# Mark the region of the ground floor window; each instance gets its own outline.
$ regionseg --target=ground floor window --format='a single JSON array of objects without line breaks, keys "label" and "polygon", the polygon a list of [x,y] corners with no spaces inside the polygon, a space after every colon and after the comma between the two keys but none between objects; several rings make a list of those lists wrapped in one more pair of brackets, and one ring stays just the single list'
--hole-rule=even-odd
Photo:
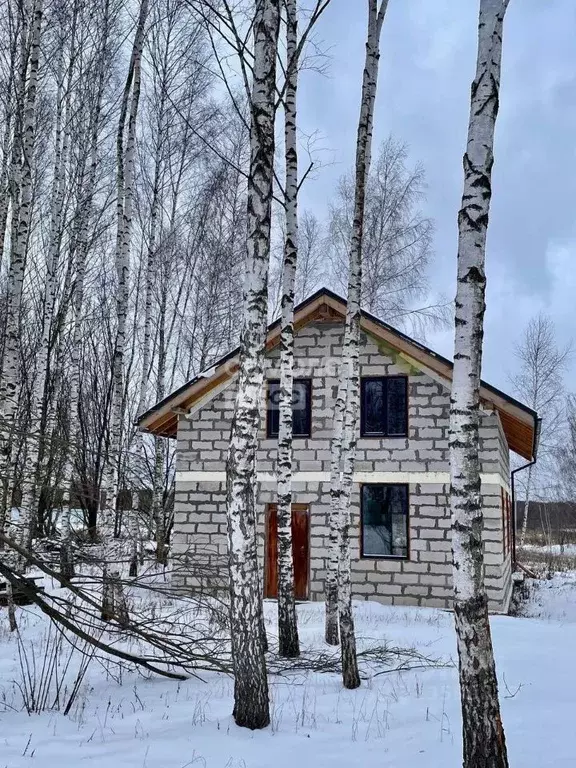
[{"label": "ground floor window", "polygon": [[361,486],[361,556],[367,558],[380,557],[408,558],[408,486],[403,484],[366,484]]}]

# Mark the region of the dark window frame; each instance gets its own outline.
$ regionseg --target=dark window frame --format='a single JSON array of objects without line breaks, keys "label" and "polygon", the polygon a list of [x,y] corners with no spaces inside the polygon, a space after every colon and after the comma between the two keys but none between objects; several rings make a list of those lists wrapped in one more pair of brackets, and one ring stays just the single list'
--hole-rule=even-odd
[{"label": "dark window frame", "polygon": [[[293,433],[293,439],[305,439],[311,437],[312,433],[312,378],[302,378],[298,377],[293,379],[293,391],[295,384],[304,384],[308,392],[308,400],[307,404],[306,415],[308,426],[308,433]],[[269,407],[270,389],[270,384],[276,384],[280,386],[280,379],[266,379],[266,435],[267,439],[277,439],[279,434],[273,434],[271,430],[271,424],[270,413],[272,409]]]},{"label": "dark window frame", "polygon": [[[409,425],[409,397],[408,376],[400,374],[401,375],[379,376],[362,376],[360,380],[360,437],[365,438],[384,439],[404,439],[408,437]],[[387,430],[388,421],[387,398],[387,385],[383,400],[384,402],[386,430],[383,432],[370,432],[365,429],[365,383],[372,381],[387,381],[389,380],[402,380],[404,383],[406,408],[405,409],[405,429],[404,433],[389,434]]]},{"label": "dark window frame", "polygon": [[[409,484],[405,483],[360,483],[360,516],[359,525],[360,529],[359,544],[359,556],[361,560],[379,560],[410,561],[410,556],[411,539],[410,536],[410,491]],[[396,486],[406,488],[406,555],[384,555],[364,554],[364,517],[363,513],[364,501],[364,494],[363,490],[365,486],[368,487],[385,487]]]}]

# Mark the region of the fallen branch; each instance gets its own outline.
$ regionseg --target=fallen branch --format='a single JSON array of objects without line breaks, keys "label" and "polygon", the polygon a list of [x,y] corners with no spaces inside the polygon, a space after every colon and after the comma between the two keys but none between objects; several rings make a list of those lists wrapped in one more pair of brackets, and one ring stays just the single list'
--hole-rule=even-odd
[{"label": "fallen branch", "polygon": [[[426,656],[413,649],[406,649],[385,645],[381,645],[361,651],[357,654],[361,677],[366,679],[384,674],[406,671],[413,669],[434,668],[453,666],[452,662],[445,662],[435,658]],[[323,674],[341,674],[341,660],[339,651],[331,652],[322,651],[316,652],[308,650],[295,659],[287,659],[276,657],[269,657],[268,667],[271,674],[281,675],[297,672],[315,672]],[[387,669],[376,671],[383,664],[390,665]]]},{"label": "fallen branch", "polygon": [[53,621],[62,626],[84,641],[104,652],[143,667],[152,672],[168,678],[182,681],[187,679],[186,675],[170,672],[159,668],[142,658],[115,648],[95,638],[74,624],[63,614],[55,609],[39,596],[38,592],[15,573],[0,560],[0,574],[9,581],[12,585],[17,587]]},{"label": "fallen branch", "polygon": [[[170,663],[185,667],[189,665],[208,671],[218,671],[228,674],[232,673],[229,662],[218,659],[211,655],[209,659],[210,663],[206,664],[207,655],[196,656],[189,651],[183,659],[183,643],[181,637],[178,642],[172,641],[165,635],[161,637],[152,633],[143,631],[132,622],[124,623],[115,618],[107,624],[114,626],[122,633],[129,633],[167,654],[171,659]],[[0,541],[15,551],[30,564],[36,567],[48,576],[56,580],[59,584],[99,613],[101,609],[100,602],[93,598],[59,573],[51,568],[43,561],[4,534],[0,532]]]}]

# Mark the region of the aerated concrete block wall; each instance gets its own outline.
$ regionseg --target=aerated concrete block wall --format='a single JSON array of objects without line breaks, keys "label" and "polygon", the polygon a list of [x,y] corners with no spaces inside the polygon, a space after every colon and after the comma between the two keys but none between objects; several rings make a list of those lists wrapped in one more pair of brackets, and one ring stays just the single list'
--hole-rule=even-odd
[{"label": "aerated concrete block wall", "polygon": [[[408,438],[362,438],[358,440],[355,489],[352,499],[352,568],[354,596],[395,604],[449,607],[451,600],[451,568],[448,460],[449,392],[440,384],[364,333],[360,358],[362,376],[403,374],[408,376],[409,419]],[[234,381],[211,400],[178,421],[177,472],[173,548],[176,555],[185,562],[175,580],[184,588],[217,588],[226,584],[225,466],[236,385]],[[310,599],[323,599],[328,537],[330,441],[343,333],[343,325],[321,323],[300,329],[295,338],[295,377],[312,378],[312,437],[294,440],[294,502],[310,505]],[[504,557],[501,488],[509,486],[508,448],[497,413],[483,413],[480,432],[485,522],[486,585],[492,611],[507,611],[511,585],[509,555]],[[359,482],[406,482],[409,486],[409,559],[360,559]],[[259,486],[257,496],[260,558],[264,557],[265,507],[277,500],[274,476],[277,440],[266,438],[265,409],[263,401],[258,457]],[[279,378],[279,352],[274,350],[266,359],[266,378]],[[186,472],[204,472],[203,479],[186,480]]]}]

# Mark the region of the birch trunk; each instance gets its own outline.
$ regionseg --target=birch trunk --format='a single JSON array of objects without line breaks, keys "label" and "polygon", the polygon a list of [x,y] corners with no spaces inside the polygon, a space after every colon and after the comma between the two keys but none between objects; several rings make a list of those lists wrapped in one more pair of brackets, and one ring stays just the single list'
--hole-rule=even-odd
[{"label": "birch trunk", "polygon": [[[54,312],[57,284],[56,280],[59,260],[66,172],[70,141],[70,99],[74,69],[76,28],[78,8],[75,3],[71,23],[71,48],[69,64],[65,78],[62,68],[62,55],[59,67],[61,73],[58,79],[54,147],[54,163],[51,196],[50,229],[46,262],[46,272],[40,344],[37,359],[37,373],[33,384],[30,401],[30,436],[27,459],[27,473],[30,479],[23,485],[21,509],[22,545],[30,549],[37,520],[38,495],[41,482],[41,445],[42,403],[46,384],[50,342],[50,333]],[[66,36],[63,29],[62,40]]]},{"label": "birch trunk", "polygon": [[[161,494],[163,479],[164,457],[162,437],[154,436],[154,449],[155,455],[153,485],[152,512],[156,533],[156,561],[162,565],[166,565],[168,550],[166,538],[165,512]],[[156,396],[158,403],[164,398],[166,387],[165,381],[166,377],[166,319],[168,284],[167,279],[162,287],[159,316],[158,361]]]},{"label": "birch trunk", "polygon": [[[128,76],[123,96],[117,139],[117,231],[116,244],[117,294],[116,306],[117,324],[113,364],[113,387],[111,409],[110,444],[108,452],[106,472],[106,499],[103,517],[103,533],[105,542],[103,584],[102,617],[108,619],[114,617],[127,621],[127,609],[121,581],[121,551],[114,538],[118,495],[122,440],[124,387],[124,363],[129,291],[130,253],[132,220],[136,121],[140,96],[141,74],[141,62],[148,5],[148,0],[142,0],[134,40]],[[127,112],[128,122],[125,150],[124,137]]]},{"label": "birch trunk", "polygon": [[[9,49],[8,78],[6,85],[6,107],[4,115],[4,128],[2,146],[2,167],[0,175],[0,271],[2,268],[10,202],[10,181],[11,159],[12,154],[10,149],[12,133],[14,123],[15,99],[13,92],[16,79],[18,45],[17,44],[17,36],[15,33]],[[9,5],[8,12],[10,23],[12,20],[12,9]]]},{"label": "birch trunk", "polygon": [[491,178],[495,124],[497,119],[500,80],[503,21],[507,4],[507,0],[480,0],[477,70],[471,92],[471,104],[467,146],[464,158],[464,191],[459,215],[458,272],[455,319],[454,367],[451,401],[450,445],[454,610],[458,649],[463,731],[463,764],[465,768],[506,768],[508,764],[504,732],[500,715],[497,681],[488,616],[487,597],[484,589],[483,520],[479,451],[479,397],[485,293],[485,249],[491,194]]},{"label": "birch trunk", "polygon": [[[137,414],[146,412],[148,399],[148,385],[152,364],[152,302],[157,259],[156,248],[157,233],[160,203],[160,165],[159,148],[155,161],[152,200],[150,211],[150,227],[145,274],[144,309],[144,328],[141,375]],[[130,576],[136,576],[138,569],[138,553],[141,548],[141,535],[139,513],[139,506],[135,505],[131,515],[131,549]],[[155,494],[157,466],[160,460],[160,475],[162,468],[162,454],[160,438],[154,437],[154,444],[155,461],[152,494],[152,517],[156,520],[155,509],[156,496]],[[134,441],[134,451],[139,459],[145,464],[145,447],[142,433],[137,432]],[[165,565],[165,561],[159,557],[159,553],[164,553],[164,535],[156,540],[162,542],[157,551],[157,561]],[[164,395],[156,399],[158,403]],[[163,88],[162,94],[166,93]]]},{"label": "birch trunk", "polygon": [[23,113],[20,135],[14,135],[15,146],[21,145],[21,161],[12,163],[11,193],[12,201],[12,221],[11,254],[8,283],[5,344],[0,381],[0,408],[2,412],[2,464],[0,468],[2,478],[1,521],[3,525],[10,502],[11,486],[15,476],[14,428],[20,388],[20,324],[22,293],[26,263],[28,241],[32,212],[34,175],[34,150],[36,127],[36,111],[43,4],[42,0],[36,0],[31,9],[31,16],[28,66],[26,67],[28,43],[26,36],[26,26],[23,20],[22,45],[22,90],[28,70],[28,81],[23,102]]},{"label": "birch trunk", "polygon": [[142,368],[138,412],[140,414],[146,411],[148,396],[148,382],[150,377],[152,338],[152,299],[155,269],[156,249],[156,237],[159,205],[158,184],[157,178],[155,178],[152,204],[150,214],[150,232],[147,253],[147,259],[145,287],[144,328]]},{"label": "birch trunk", "polygon": [[[11,96],[6,97],[8,106],[4,118],[4,135],[2,145],[2,168],[0,172],[0,271],[2,268],[6,233],[8,220],[10,196],[9,180],[10,168],[10,142],[13,122],[10,107]],[[8,95],[12,89],[10,80],[8,86]]]},{"label": "birch trunk", "polygon": [[266,727],[270,721],[267,673],[262,634],[262,596],[259,585],[254,498],[256,478],[256,450],[260,416],[267,317],[267,288],[270,245],[271,202],[273,189],[275,82],[281,0],[264,0],[257,7],[254,29],[254,53],[250,137],[251,151],[248,181],[246,260],[238,387],[227,462],[227,511],[229,550],[232,652],[235,682],[234,691],[234,719],[238,725],[254,729]]},{"label": "birch trunk", "polygon": [[326,620],[325,637],[328,644],[336,645],[340,633],[344,686],[350,688],[358,687],[360,683],[357,665],[351,590],[349,529],[350,525],[350,502],[352,490],[360,396],[359,348],[360,336],[360,304],[362,277],[362,245],[366,183],[371,163],[371,146],[378,73],[380,36],[389,0],[382,0],[379,8],[377,0],[368,0],[368,27],[356,150],[354,213],[349,255],[349,277],[346,324],[342,354],[342,369],[335,406],[334,429],[331,445],[331,496],[328,570],[326,582]]},{"label": "birch trunk", "polygon": [[[13,91],[13,105],[11,113],[7,110],[5,123],[4,146],[7,152],[11,137],[12,146],[7,163],[6,197],[3,201],[3,243],[5,240],[10,209],[11,209],[11,245],[8,276],[8,294],[10,294],[11,282],[14,278],[12,267],[13,250],[17,235],[22,163],[23,122],[25,113],[26,88],[29,60],[29,49],[30,9],[20,2],[17,6],[17,14],[15,19],[10,5],[8,6],[9,22],[14,27],[14,41],[10,63],[14,70]],[[5,398],[5,379],[3,375],[0,379],[0,411],[3,411]],[[0,362],[4,365],[5,348]],[[13,129],[11,135],[10,126],[13,121]],[[8,93],[9,100],[11,95],[9,88]],[[6,472],[2,473],[6,481]]]},{"label": "birch trunk", "polygon": [[[157,259],[158,232],[162,230],[163,188],[164,163],[163,156],[164,146],[168,139],[169,128],[166,121],[166,106],[170,85],[170,54],[171,50],[170,35],[174,21],[170,13],[163,49],[158,61],[154,60],[153,66],[157,69],[160,82],[157,110],[154,122],[155,149],[149,231],[145,270],[144,307],[144,318],[141,377],[137,412],[142,413],[146,411],[148,403],[149,382],[153,357],[153,319],[152,314],[155,280],[158,273]],[[150,530],[156,530],[156,559],[158,563],[166,565],[165,536],[162,511],[157,494],[157,489],[162,479],[163,459],[162,438],[154,437],[154,464],[151,507],[150,511],[151,523]],[[136,575],[138,558],[137,552],[141,537],[140,530],[140,522],[135,515],[132,524],[132,544],[131,575]],[[161,350],[158,358],[163,357],[162,372],[160,358],[158,364],[158,381],[156,389],[156,402],[164,398],[165,354]],[[134,445],[134,449],[145,465],[145,447],[142,434],[137,433]],[[165,290],[163,285],[164,312],[159,321],[160,347],[164,344],[166,307]],[[162,9],[158,8],[158,12],[162,15]]]},{"label": "birch trunk", "polygon": [[282,281],[281,320],[281,361],[277,471],[278,475],[277,508],[278,615],[279,655],[289,658],[300,656],[294,590],[294,574],[292,544],[292,438],[293,434],[292,413],[294,353],[294,294],[298,246],[298,157],[297,153],[296,108],[298,70],[297,53],[297,34],[298,28],[296,0],[286,0],[286,45],[287,79],[284,103],[285,119],[285,207],[286,227]]},{"label": "birch trunk", "polygon": [[[160,186],[161,182],[161,154],[162,142],[160,135],[165,128],[164,124],[165,98],[168,86],[164,83],[165,87],[161,89],[158,120],[158,134],[153,182],[152,197],[150,212],[150,224],[145,276],[144,319],[144,328],[142,366],[138,411],[139,415],[147,410],[148,391],[152,354],[152,303],[157,254],[156,249],[159,213],[161,202]],[[166,58],[168,48],[167,46],[164,59]]]},{"label": "birch trunk", "polygon": [[100,46],[97,79],[96,99],[90,115],[88,130],[89,144],[89,166],[84,182],[80,184],[80,198],[78,206],[78,214],[79,222],[75,256],[75,278],[72,296],[72,323],[70,351],[69,438],[66,452],[62,482],[64,497],[61,522],[61,538],[60,561],[62,575],[70,580],[74,575],[74,562],[72,546],[71,507],[71,490],[75,461],[75,451],[80,429],[78,411],[80,388],[82,338],[84,329],[83,322],[83,311],[86,269],[89,246],[89,223],[93,205],[93,199],[98,166],[98,150],[103,96],[106,80],[106,71],[105,62],[108,56],[109,18],[109,0],[105,0],[103,8],[102,39]]},{"label": "birch trunk", "polygon": [[[533,466],[530,466],[528,470],[528,474],[526,486],[525,499],[521,532],[520,539],[520,548],[524,547],[527,531],[530,501],[530,497],[532,482],[532,478]],[[515,514],[515,510],[513,510],[511,514]]]},{"label": "birch trunk", "polygon": [[347,394],[347,379],[342,365],[337,395],[334,407],[333,432],[331,440],[330,500],[329,520],[328,565],[325,582],[325,640],[327,644],[335,646],[339,644],[339,626],[338,603],[339,589],[338,585],[340,552],[339,550],[341,477],[340,464],[345,407]]},{"label": "birch trunk", "polygon": [[167,549],[165,515],[161,491],[163,477],[164,461],[164,456],[162,438],[156,436],[154,443],[154,467],[152,501],[152,522],[155,530],[156,546],[156,561],[162,565],[167,565]]}]

